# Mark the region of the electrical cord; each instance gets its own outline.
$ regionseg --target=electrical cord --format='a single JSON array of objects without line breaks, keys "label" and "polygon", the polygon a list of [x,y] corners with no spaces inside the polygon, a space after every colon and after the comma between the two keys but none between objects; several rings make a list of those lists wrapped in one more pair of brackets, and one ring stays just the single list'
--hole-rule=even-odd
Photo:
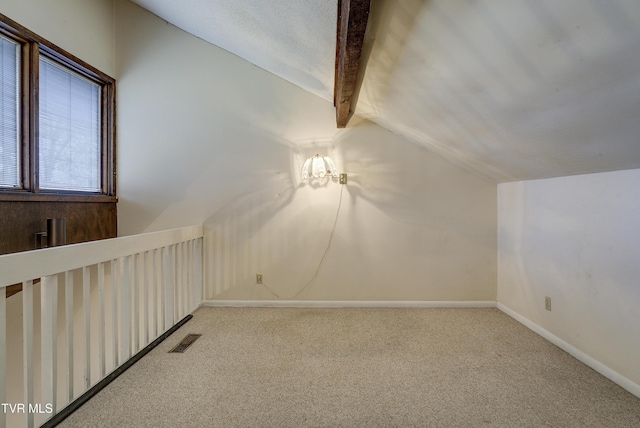
[{"label": "electrical cord", "polygon": [[343,197],[344,185],[342,185],[341,188],[338,205],[335,218],[329,238],[326,248],[315,271],[313,275],[305,285],[293,295],[288,297],[284,297],[278,294],[265,284],[262,284],[264,288],[268,290],[271,294],[280,299],[288,300],[296,297],[306,289],[316,278],[327,254],[332,242],[338,220]]}]

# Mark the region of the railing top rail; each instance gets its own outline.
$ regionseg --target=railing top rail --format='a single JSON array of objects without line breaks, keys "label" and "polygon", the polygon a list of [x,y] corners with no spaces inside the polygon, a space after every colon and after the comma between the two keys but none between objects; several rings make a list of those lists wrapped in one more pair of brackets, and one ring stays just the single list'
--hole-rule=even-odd
[{"label": "railing top rail", "polygon": [[4,255],[0,257],[0,288],[25,281],[76,269],[162,247],[186,241],[203,237],[203,226],[199,225],[162,231],[101,240]]}]

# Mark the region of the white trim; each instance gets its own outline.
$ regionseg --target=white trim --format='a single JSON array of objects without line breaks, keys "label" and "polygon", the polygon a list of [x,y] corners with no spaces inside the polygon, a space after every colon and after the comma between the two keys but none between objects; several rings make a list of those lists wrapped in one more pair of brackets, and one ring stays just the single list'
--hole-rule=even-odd
[{"label": "white trim", "polygon": [[634,395],[640,398],[640,385],[622,375],[600,362],[596,360],[577,348],[543,328],[527,318],[517,313],[498,301],[497,308],[544,338],[566,352]]},{"label": "white trim", "polygon": [[200,306],[215,307],[284,307],[307,308],[496,308],[496,301],[337,301],[293,300],[289,301],[285,300],[203,300]]}]

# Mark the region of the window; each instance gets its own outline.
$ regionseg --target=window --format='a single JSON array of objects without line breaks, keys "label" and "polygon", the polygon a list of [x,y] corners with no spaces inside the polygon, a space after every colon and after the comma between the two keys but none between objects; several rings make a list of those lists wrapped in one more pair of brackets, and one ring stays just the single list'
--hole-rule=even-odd
[{"label": "window", "polygon": [[19,96],[18,86],[20,45],[0,35],[0,157],[1,161],[0,170],[0,186],[16,188],[19,184],[20,171],[19,154]]},{"label": "window", "polygon": [[115,83],[113,79],[0,14],[0,200],[70,200],[115,201],[114,97]]},{"label": "window", "polygon": [[100,86],[53,62],[46,58],[40,58],[39,104],[39,168],[41,189],[74,190],[100,192],[100,157],[99,112]]}]

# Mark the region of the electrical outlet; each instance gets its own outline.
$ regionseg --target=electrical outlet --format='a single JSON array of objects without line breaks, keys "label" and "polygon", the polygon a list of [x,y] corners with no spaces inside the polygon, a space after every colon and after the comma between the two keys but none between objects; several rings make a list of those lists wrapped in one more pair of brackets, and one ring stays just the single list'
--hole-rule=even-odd
[{"label": "electrical outlet", "polygon": [[256,274],[256,284],[263,284],[263,275],[261,274]]},{"label": "electrical outlet", "polygon": [[339,176],[339,184],[347,184],[347,174],[345,173],[341,173]]},{"label": "electrical outlet", "polygon": [[547,296],[545,296],[545,309],[549,311],[551,311],[551,297]]}]

